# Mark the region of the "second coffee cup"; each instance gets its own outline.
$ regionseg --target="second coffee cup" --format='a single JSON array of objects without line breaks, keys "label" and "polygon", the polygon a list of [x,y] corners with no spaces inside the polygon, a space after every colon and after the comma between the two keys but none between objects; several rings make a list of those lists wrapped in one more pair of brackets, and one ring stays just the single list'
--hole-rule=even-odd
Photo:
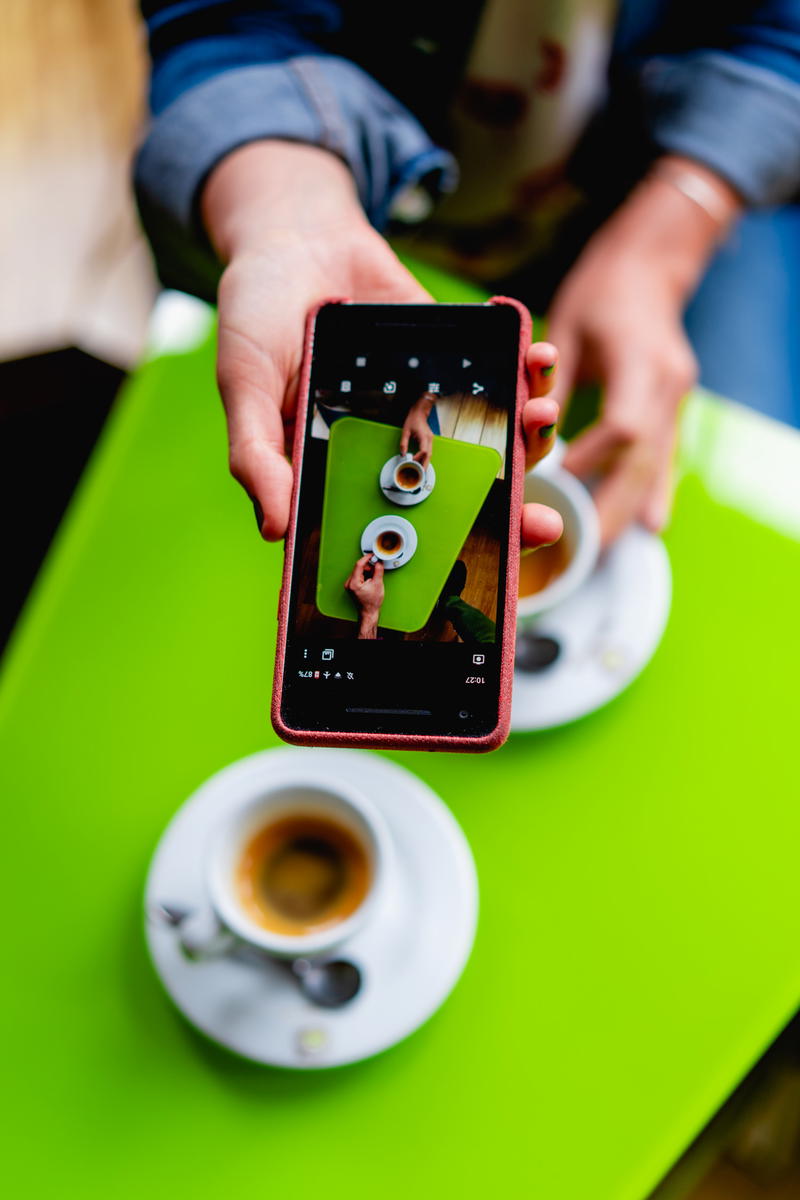
[{"label": "second coffee cup", "polygon": [[529,552],[523,551],[520,566],[518,617],[522,619],[534,617],[564,601],[582,585],[594,569],[600,550],[600,533],[597,513],[591,494],[578,479],[559,465],[564,443],[560,443],[552,460],[546,459],[525,476],[523,501],[540,503],[556,509],[562,517],[564,529],[561,539],[552,546]]}]

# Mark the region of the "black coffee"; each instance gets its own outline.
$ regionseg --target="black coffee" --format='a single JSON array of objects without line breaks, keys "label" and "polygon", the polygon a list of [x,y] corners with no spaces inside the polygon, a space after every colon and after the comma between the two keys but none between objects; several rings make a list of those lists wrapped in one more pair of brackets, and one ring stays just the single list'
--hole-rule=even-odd
[{"label": "black coffee", "polygon": [[402,544],[402,540],[400,536],[396,531],[388,530],[379,534],[376,540],[376,547],[382,554],[392,554],[396,552]]},{"label": "black coffee", "polygon": [[369,888],[370,868],[366,851],[350,830],[336,822],[322,817],[299,814],[268,823],[249,840],[238,865],[236,880],[240,903],[253,921],[270,931],[297,936],[329,926],[348,918],[363,901]]}]

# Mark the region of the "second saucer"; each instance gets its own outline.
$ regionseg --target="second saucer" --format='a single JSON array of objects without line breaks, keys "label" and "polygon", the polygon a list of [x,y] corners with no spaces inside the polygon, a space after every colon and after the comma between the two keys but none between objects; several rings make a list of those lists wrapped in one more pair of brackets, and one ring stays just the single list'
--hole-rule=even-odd
[{"label": "second saucer", "polygon": [[436,474],[432,463],[423,469],[413,458],[411,454],[398,454],[386,461],[381,470],[379,480],[380,489],[389,501],[400,506],[410,506],[418,504],[428,498],[436,483]]}]

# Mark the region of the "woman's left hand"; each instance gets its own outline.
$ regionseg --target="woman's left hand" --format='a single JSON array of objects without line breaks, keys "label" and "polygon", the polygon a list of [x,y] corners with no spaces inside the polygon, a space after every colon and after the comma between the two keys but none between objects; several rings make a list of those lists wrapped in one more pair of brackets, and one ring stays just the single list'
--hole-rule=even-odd
[{"label": "woman's left hand", "polygon": [[[557,291],[549,316],[549,335],[559,347],[561,366],[555,392],[564,406],[573,387],[582,382],[600,383],[603,391],[599,420],[571,443],[563,465],[581,477],[601,476],[594,492],[605,546],[636,519],[655,532],[667,522],[673,493],[673,462],[681,402],[697,380],[697,363],[682,324],[683,310],[721,234],[739,210],[739,201],[727,184],[696,163],[670,155],[635,190],[589,242]],[[718,220],[671,181],[691,178],[718,203]]]}]

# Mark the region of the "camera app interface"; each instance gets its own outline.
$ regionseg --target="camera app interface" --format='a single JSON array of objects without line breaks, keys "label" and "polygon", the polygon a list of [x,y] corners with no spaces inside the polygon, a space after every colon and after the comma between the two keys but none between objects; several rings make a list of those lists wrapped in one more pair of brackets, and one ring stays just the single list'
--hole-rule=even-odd
[{"label": "camera app interface", "polygon": [[340,305],[324,309],[317,319],[302,475],[283,715],[293,727],[469,735],[478,736],[496,725],[506,557],[519,323],[515,309],[501,306],[423,306],[406,308]]}]

